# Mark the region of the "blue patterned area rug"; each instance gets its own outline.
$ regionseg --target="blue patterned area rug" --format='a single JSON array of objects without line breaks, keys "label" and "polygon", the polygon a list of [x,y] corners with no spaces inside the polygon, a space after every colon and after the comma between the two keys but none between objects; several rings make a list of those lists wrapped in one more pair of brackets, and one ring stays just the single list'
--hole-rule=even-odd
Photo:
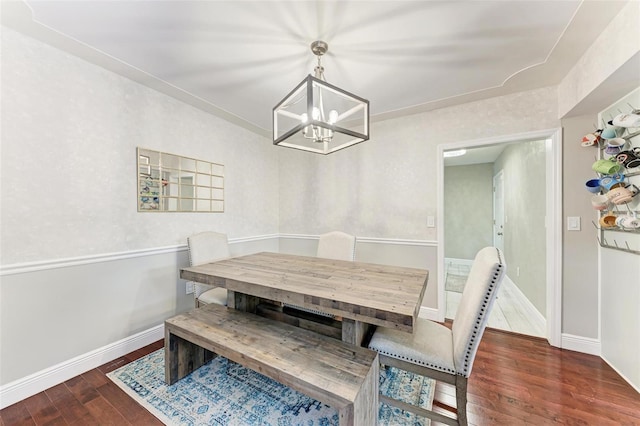
[{"label": "blue patterned area rug", "polygon": [[[269,378],[221,357],[215,359],[171,386],[167,386],[164,381],[164,349],[160,349],[107,374],[109,378],[166,425],[291,426],[297,425],[314,426],[338,425],[338,415],[336,410],[287,387]],[[435,384],[434,380],[393,368],[385,368],[380,375],[380,385],[382,393],[413,404],[419,404],[428,410],[432,407]],[[430,424],[429,420],[381,403],[379,413],[379,425],[398,425],[425,426]]]}]

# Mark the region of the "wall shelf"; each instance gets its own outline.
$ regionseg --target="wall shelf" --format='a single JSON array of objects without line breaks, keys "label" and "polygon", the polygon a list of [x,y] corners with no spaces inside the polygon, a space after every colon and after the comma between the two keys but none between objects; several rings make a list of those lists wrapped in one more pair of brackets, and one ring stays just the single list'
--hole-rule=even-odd
[{"label": "wall shelf", "polygon": [[[640,255],[640,243],[638,243],[636,236],[640,235],[640,228],[631,229],[617,226],[609,227],[600,226],[596,223],[592,221],[593,225],[598,231],[596,238],[600,247],[631,253],[636,255]],[[624,204],[613,204],[608,208],[599,212],[598,217],[600,219],[606,214],[613,214],[617,216],[631,215],[640,220],[640,194],[636,194],[632,200]],[[618,137],[626,140],[629,145],[625,150],[631,150],[636,147],[640,146],[640,130],[637,128],[625,128]],[[625,179],[628,183],[640,188],[640,167],[636,167],[631,169],[625,170],[624,165],[619,173],[624,175]],[[615,161],[615,155],[611,156],[605,153],[605,149],[607,145],[606,140],[602,139],[598,143],[598,151],[596,159],[611,158]],[[636,109],[629,105],[632,110],[624,112],[619,110],[620,113],[628,113],[639,114],[640,110]],[[600,173],[596,173],[597,177],[601,178],[606,175]],[[621,235],[615,237],[610,233],[618,233]],[[602,119],[604,128],[608,125]],[[600,194],[605,193],[601,190]]]}]

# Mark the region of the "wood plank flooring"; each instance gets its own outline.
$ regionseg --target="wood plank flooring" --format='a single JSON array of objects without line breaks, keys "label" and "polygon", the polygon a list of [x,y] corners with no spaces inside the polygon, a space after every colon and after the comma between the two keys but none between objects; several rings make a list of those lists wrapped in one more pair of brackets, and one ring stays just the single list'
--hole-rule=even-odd
[{"label": "wood plank flooring", "polygon": [[0,411],[0,426],[24,425],[162,425],[162,423],[125,393],[108,378],[106,374],[164,346],[164,340],[154,343],[51,388],[6,408]]},{"label": "wood plank flooring", "polygon": [[[468,386],[469,397],[468,412],[471,425],[613,425],[640,425],[640,394],[627,383],[599,357],[551,347],[545,340],[487,328],[479,348]],[[104,374],[163,346],[163,340],[153,344],[83,374],[0,411],[0,425],[157,425],[161,423],[110,381]],[[444,383],[436,386],[436,399],[451,405],[455,403],[453,389]]]}]

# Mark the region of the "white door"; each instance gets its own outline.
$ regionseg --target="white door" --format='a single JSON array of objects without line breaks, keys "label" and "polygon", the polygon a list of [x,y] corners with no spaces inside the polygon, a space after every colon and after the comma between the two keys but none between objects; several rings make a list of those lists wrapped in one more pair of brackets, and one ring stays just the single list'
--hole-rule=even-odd
[{"label": "white door", "polygon": [[500,170],[493,178],[493,245],[503,251],[504,251],[504,195],[503,174],[503,170]]}]

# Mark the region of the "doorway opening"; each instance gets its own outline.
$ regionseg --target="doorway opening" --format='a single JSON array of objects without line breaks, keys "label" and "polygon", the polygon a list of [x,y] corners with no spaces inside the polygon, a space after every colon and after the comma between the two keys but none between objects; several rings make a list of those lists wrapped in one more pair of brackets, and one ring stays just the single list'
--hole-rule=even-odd
[{"label": "doorway opening", "polygon": [[[450,293],[453,280],[447,280],[447,275],[463,277],[478,249],[488,245],[502,246],[507,266],[507,278],[502,285],[505,292],[496,306],[503,302],[512,303],[512,296],[522,297],[529,304],[523,312],[537,327],[531,332],[520,330],[513,331],[546,337],[551,345],[560,347],[561,289],[560,271],[561,241],[561,133],[559,129],[438,145],[438,320],[453,316],[455,301],[462,293]],[[476,151],[493,151],[493,159],[464,165],[473,155],[465,159],[445,162],[444,152],[465,149],[472,154]],[[494,327],[510,329],[500,326],[494,319]],[[533,150],[531,155],[521,150]]]}]

